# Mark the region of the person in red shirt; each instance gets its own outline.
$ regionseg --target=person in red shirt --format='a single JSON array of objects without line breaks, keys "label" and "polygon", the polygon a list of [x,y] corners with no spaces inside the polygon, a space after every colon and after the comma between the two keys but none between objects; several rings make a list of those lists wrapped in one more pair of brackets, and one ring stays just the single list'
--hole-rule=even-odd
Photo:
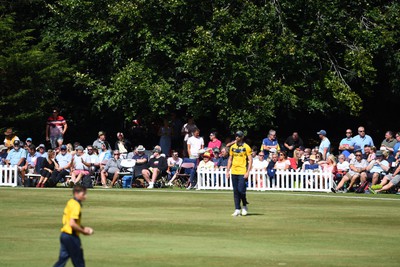
[{"label": "person in red shirt", "polygon": [[216,148],[221,149],[221,146],[222,144],[220,140],[218,140],[216,136],[217,134],[216,132],[212,132],[210,135],[210,140],[207,147],[208,149],[212,149]]},{"label": "person in red shirt", "polygon": [[48,118],[46,128],[46,140],[51,142],[51,146],[54,150],[57,146],[57,141],[59,138],[63,138],[64,135],[67,130],[67,124],[65,120],[62,116],[59,115],[59,111],[58,109],[54,109],[52,114],[53,115]]}]

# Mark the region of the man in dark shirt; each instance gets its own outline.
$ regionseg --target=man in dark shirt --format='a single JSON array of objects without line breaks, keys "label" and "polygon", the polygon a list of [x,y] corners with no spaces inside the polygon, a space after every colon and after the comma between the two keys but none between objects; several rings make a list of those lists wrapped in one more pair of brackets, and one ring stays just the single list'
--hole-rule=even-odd
[{"label": "man in dark shirt", "polygon": [[304,146],[303,140],[300,138],[297,132],[293,132],[293,134],[287,138],[284,144],[285,148],[286,148],[288,153],[287,152],[288,157],[292,157],[294,156],[294,152],[296,149]]},{"label": "man in dark shirt", "polygon": [[161,151],[157,148],[153,150],[153,156],[149,161],[148,166],[147,168],[142,170],[142,174],[145,179],[149,184],[148,189],[154,188],[154,184],[159,176],[166,172],[166,171],[168,167],[167,161],[165,157],[161,156]]},{"label": "man in dark shirt", "polygon": [[220,169],[225,169],[228,163],[229,156],[226,148],[225,147],[221,149],[217,164],[217,167]]}]

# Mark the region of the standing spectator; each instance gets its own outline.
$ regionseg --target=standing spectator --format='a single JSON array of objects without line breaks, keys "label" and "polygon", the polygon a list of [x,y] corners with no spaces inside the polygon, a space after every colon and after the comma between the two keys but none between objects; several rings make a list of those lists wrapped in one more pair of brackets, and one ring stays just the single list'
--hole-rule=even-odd
[{"label": "standing spectator", "polygon": [[183,126],[183,125],[182,121],[178,118],[175,112],[171,113],[171,118],[172,136],[172,149],[178,150],[176,149],[181,149],[182,147],[180,139],[181,130]]},{"label": "standing spectator", "polygon": [[198,159],[199,157],[199,151],[204,148],[204,141],[202,137],[200,137],[200,131],[199,129],[195,129],[193,132],[193,136],[190,137],[187,141],[187,147],[188,155],[190,159]]},{"label": "standing spectator", "polygon": [[55,151],[53,150],[48,150],[47,155],[48,155],[46,160],[43,163],[41,173],[40,172],[41,176],[40,179],[36,187],[41,187],[41,188],[45,187],[45,185],[47,181],[51,176],[54,170],[60,167],[55,159]]},{"label": "standing spectator", "polygon": [[158,149],[154,149],[153,152],[153,157],[149,160],[148,167],[147,169],[142,169],[142,174],[145,179],[148,183],[149,184],[148,188],[150,189],[154,188],[154,184],[159,176],[163,175],[167,170],[168,166],[166,158],[161,156],[161,151]]},{"label": "standing spectator", "polygon": [[169,125],[169,123],[167,119],[164,119],[163,122],[163,126],[159,128],[158,134],[160,137],[159,144],[161,148],[161,151],[167,156],[171,155],[170,154],[173,130],[172,129]]},{"label": "standing spectator", "polygon": [[354,137],[353,136],[354,148],[355,151],[360,150],[361,150],[362,154],[366,154],[365,153],[364,149],[365,145],[372,146],[370,147],[374,146],[374,143],[371,137],[365,133],[365,128],[361,126],[358,129],[358,135]]},{"label": "standing spectator", "polygon": [[355,144],[353,140],[352,134],[352,130],[351,129],[347,129],[346,132],[346,137],[342,139],[339,146],[339,150],[343,156],[344,155],[347,159],[354,151],[354,148]]},{"label": "standing spectator", "polygon": [[290,158],[294,157],[294,151],[299,148],[304,146],[303,140],[300,138],[297,132],[293,132],[293,134],[287,138],[284,144],[287,150],[288,157],[290,157]]},{"label": "standing spectator", "polygon": [[114,157],[108,160],[107,163],[104,168],[101,172],[101,181],[104,189],[109,187],[105,184],[107,183],[107,178],[112,179],[111,183],[111,187],[113,187],[116,182],[117,182],[121,168],[121,161],[120,154],[118,150],[114,150],[113,155]]},{"label": "standing spectator", "polygon": [[5,137],[4,141],[4,145],[10,150],[13,148],[15,141],[19,141],[20,140],[16,134],[13,130],[13,128],[8,128],[4,133]]},{"label": "standing spectator", "polygon": [[52,116],[49,117],[47,121],[46,130],[46,141],[50,141],[51,146],[53,149],[57,147],[57,139],[64,136],[66,132],[68,127],[66,121],[63,117],[59,115],[59,111],[56,107],[53,111]]},{"label": "standing spectator", "polygon": [[263,139],[262,144],[262,151],[263,149],[265,159],[267,159],[269,157],[269,153],[271,149],[276,149],[276,151],[279,151],[279,147],[278,142],[276,136],[276,131],[274,130],[269,130],[268,137]]},{"label": "standing spectator", "polygon": [[[231,216],[238,216],[242,215],[245,216],[248,214],[248,210],[247,205],[248,205],[246,193],[246,185],[245,180],[248,179],[249,174],[252,168],[252,164],[253,160],[251,156],[251,149],[244,141],[244,134],[241,130],[236,133],[236,142],[230,147],[229,158],[227,167],[226,172],[226,178],[231,177],[233,187],[234,195],[235,212]],[[241,202],[243,206],[241,211]]]},{"label": "standing spectator", "polygon": [[67,146],[63,144],[60,148],[60,153],[56,156],[56,160],[59,166],[53,172],[51,178],[51,184],[52,186],[56,186],[59,181],[65,180],[65,177],[70,174],[70,170],[72,161],[72,156],[71,154],[67,152]]},{"label": "standing spectator", "polygon": [[129,152],[131,152],[131,148],[132,146],[131,142],[127,139],[125,137],[123,133],[122,132],[118,132],[117,135],[117,139],[118,139],[115,144],[114,149],[119,151],[122,157],[122,158],[126,158]]},{"label": "standing spectator", "polygon": [[215,132],[211,132],[209,138],[210,136],[210,140],[207,147],[210,149],[212,149],[216,148],[221,149],[222,142],[217,138],[217,133]]},{"label": "standing spectator", "polygon": [[181,134],[184,136],[184,140],[183,144],[184,148],[184,156],[190,156],[188,155],[187,146],[188,148],[187,143],[188,139],[192,136],[195,130],[198,129],[196,125],[195,124],[193,117],[189,117],[188,120],[189,121],[185,124],[184,125],[181,130]]},{"label": "standing spectator", "polygon": [[390,168],[389,163],[385,158],[384,155],[380,149],[376,153],[375,159],[370,162],[366,168],[366,172],[363,172],[360,179],[362,183],[368,180],[371,180],[373,185],[377,184],[380,179],[384,176],[389,169]]},{"label": "standing spectator", "polygon": [[111,148],[108,142],[106,142],[106,133],[103,131],[99,131],[98,134],[98,139],[96,139],[93,143],[93,147],[99,150],[99,151],[102,150],[102,145],[105,144],[107,149],[107,150],[111,150]]},{"label": "standing spectator", "polygon": [[380,150],[385,151],[385,150],[390,152],[390,155],[394,154],[393,153],[393,149],[395,145],[397,142],[392,131],[387,131],[385,134],[385,139],[382,141]]},{"label": "standing spectator", "polygon": [[330,147],[331,145],[329,140],[326,136],[327,134],[325,130],[320,130],[320,131],[316,133],[318,134],[321,141],[318,151],[319,152],[322,154],[322,158],[319,160],[326,160],[328,157],[330,153]]},{"label": "standing spectator", "polygon": [[6,164],[6,160],[8,153],[7,154],[8,148],[4,145],[0,145],[0,165],[4,165]]}]

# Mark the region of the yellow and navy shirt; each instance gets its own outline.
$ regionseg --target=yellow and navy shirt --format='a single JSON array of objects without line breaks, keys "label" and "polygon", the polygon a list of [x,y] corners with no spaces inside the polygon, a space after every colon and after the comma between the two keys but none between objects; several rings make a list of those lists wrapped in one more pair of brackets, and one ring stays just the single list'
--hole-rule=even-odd
[{"label": "yellow and navy shirt", "polygon": [[245,143],[239,145],[235,143],[231,146],[229,154],[232,158],[231,173],[234,175],[244,175],[247,171],[247,164],[248,164],[247,160],[249,155],[251,155],[251,148]]},{"label": "yellow and navy shirt", "polygon": [[79,236],[79,233],[75,232],[70,225],[70,220],[74,218],[79,226],[81,222],[81,204],[75,199],[70,199],[67,203],[66,207],[65,207],[62,221],[63,225],[63,226],[60,231],[69,234],[73,234]]}]

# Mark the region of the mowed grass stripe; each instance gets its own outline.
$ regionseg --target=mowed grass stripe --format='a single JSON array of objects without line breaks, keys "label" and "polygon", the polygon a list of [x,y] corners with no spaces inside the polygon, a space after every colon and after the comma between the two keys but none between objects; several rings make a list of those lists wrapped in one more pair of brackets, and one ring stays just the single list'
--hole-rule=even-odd
[{"label": "mowed grass stripe", "polygon": [[[341,196],[329,197],[309,197],[314,194],[290,193],[249,193],[251,216],[232,218],[233,202],[231,192],[202,193],[198,192],[167,194],[163,192],[182,192],[174,190],[157,191],[141,190],[90,190],[83,209],[83,221],[85,225],[92,226],[96,232],[92,237],[82,237],[88,266],[290,266],[398,266],[400,258],[394,250],[398,245],[400,210],[397,201],[386,201],[386,196],[377,200],[376,196],[349,199]],[[0,236],[1,266],[51,266],[56,260],[59,247],[58,240],[62,211],[71,191],[63,189],[47,190],[18,189],[0,189],[0,219],[1,223]]]}]

